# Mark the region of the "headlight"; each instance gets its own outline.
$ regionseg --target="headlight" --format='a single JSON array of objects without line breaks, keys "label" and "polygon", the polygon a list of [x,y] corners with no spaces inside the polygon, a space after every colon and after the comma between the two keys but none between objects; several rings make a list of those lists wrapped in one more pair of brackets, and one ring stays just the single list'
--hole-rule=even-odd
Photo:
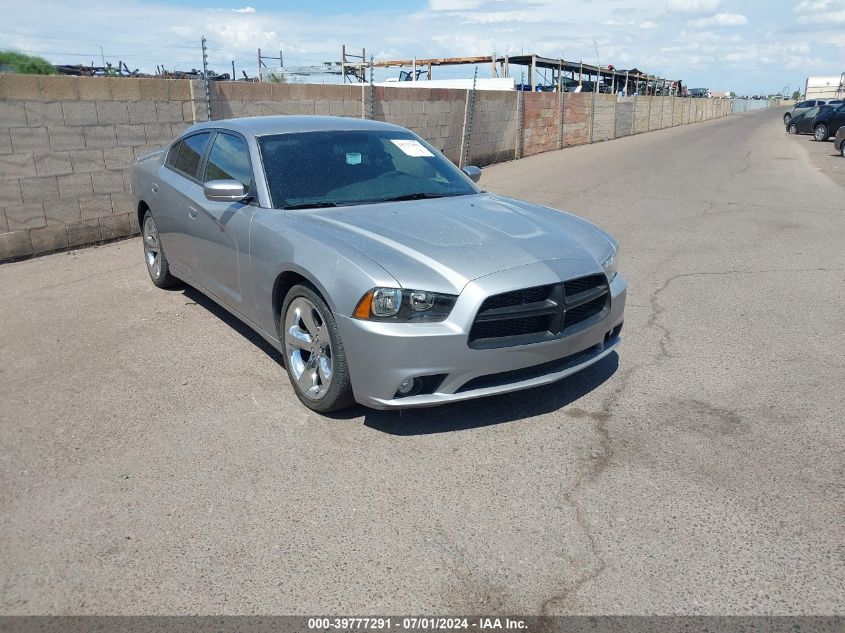
[{"label": "headlight", "polygon": [[609,281],[613,280],[617,273],[617,265],[619,248],[618,250],[618,246],[602,264],[605,273]]},{"label": "headlight", "polygon": [[353,313],[353,317],[358,319],[378,321],[396,321],[429,322],[443,321],[447,318],[458,296],[419,290],[410,290],[395,288],[374,288],[366,293],[358,303]]}]

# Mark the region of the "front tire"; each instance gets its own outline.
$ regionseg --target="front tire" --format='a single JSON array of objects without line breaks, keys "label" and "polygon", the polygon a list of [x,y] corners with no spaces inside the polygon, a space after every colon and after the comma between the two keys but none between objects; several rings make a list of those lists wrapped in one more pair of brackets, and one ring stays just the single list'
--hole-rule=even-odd
[{"label": "front tire", "polygon": [[815,140],[820,142],[825,141],[829,138],[829,132],[828,127],[824,124],[818,124],[814,129],[814,136]]},{"label": "front tire", "polygon": [[793,123],[789,125],[788,129],[788,133],[790,134],[797,135],[798,133],[797,125]]},{"label": "front tire", "polygon": [[168,261],[163,248],[155,221],[150,211],[148,209],[144,216],[142,227],[142,238],[145,262],[151,279],[154,285],[160,288],[172,287],[178,283],[177,279],[170,274]]},{"label": "front tire", "polygon": [[784,124],[787,124],[789,120],[791,117],[789,113],[786,113],[783,118]]},{"label": "front tire", "polygon": [[318,413],[328,413],[351,407],[354,403],[348,366],[336,321],[329,307],[316,290],[308,285],[296,285],[288,292],[282,308],[279,327],[285,359],[285,367],[296,395],[305,406]]}]

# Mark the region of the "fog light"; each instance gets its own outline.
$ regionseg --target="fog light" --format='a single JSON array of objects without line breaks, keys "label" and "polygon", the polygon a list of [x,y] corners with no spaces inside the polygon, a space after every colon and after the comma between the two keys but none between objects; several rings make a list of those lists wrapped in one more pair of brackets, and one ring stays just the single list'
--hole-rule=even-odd
[{"label": "fog light", "polygon": [[416,395],[422,390],[423,382],[418,378],[407,378],[401,382],[397,390],[395,397],[404,397]]}]

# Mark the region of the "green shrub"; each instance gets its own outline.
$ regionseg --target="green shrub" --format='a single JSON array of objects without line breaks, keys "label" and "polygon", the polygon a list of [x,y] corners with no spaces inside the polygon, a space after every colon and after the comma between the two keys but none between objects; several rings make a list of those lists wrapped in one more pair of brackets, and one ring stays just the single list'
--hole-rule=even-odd
[{"label": "green shrub", "polygon": [[12,68],[15,72],[23,74],[32,74],[47,75],[56,74],[55,67],[46,60],[40,57],[28,55],[12,51],[0,51],[0,67],[8,66]]}]

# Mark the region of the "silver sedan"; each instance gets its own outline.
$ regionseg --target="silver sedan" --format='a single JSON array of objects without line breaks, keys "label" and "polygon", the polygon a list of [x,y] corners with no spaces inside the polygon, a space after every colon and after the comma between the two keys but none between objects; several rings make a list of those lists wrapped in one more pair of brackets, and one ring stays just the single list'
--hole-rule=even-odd
[{"label": "silver sedan", "polygon": [[379,409],[429,406],[547,384],[585,368],[611,353],[620,342],[627,283],[616,271],[618,243],[603,230],[571,214],[485,192],[476,185],[482,172],[473,166],[460,170],[431,145],[405,128],[380,122],[332,117],[263,117],[209,122],[193,126],[167,148],[139,158],[133,166],[132,182],[148,271],[154,284],[163,288],[181,280],[202,291],[282,351],[294,391],[308,408],[327,413],[358,403]]}]

